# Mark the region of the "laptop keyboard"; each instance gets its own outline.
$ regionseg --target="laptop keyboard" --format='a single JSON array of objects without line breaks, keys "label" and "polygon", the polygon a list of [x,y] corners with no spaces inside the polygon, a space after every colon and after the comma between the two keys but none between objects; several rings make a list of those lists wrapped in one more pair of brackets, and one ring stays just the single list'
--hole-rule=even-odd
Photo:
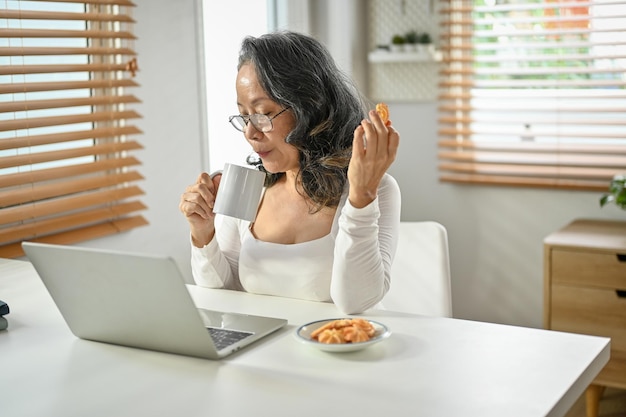
[{"label": "laptop keyboard", "polygon": [[254,334],[250,332],[239,331],[221,328],[207,327],[207,329],[213,340],[215,344],[217,349],[220,350],[229,346],[249,336]]}]

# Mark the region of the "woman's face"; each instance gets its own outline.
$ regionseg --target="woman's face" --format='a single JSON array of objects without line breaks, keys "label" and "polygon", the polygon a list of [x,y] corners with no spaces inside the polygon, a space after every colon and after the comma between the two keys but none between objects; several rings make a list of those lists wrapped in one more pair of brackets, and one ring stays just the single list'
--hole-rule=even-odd
[{"label": "woman's face", "polygon": [[[276,173],[292,171],[297,172],[299,168],[299,152],[295,147],[285,142],[286,135],[295,127],[295,120],[291,111],[287,110],[272,120],[273,128],[270,132],[262,132],[258,130],[249,122],[244,130],[244,136],[253,149],[259,156],[266,170],[271,173]],[[245,64],[239,69],[236,80],[237,103],[240,115],[264,114],[272,118],[284,109],[281,105],[271,100],[258,82],[256,73],[252,64]]]}]

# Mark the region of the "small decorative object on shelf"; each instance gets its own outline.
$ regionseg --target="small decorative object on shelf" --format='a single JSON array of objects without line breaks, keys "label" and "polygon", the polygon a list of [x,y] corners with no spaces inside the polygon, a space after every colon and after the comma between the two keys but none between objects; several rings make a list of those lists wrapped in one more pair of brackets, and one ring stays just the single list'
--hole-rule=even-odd
[{"label": "small decorative object on shelf", "polygon": [[388,50],[378,48],[368,54],[368,61],[372,63],[424,63],[441,61],[441,52],[433,48],[423,49],[423,48],[413,52],[400,51]]},{"label": "small decorative object on shelf", "polygon": [[419,35],[418,40],[418,50],[429,50],[431,51],[435,48],[432,48],[432,39],[429,33],[424,32]]},{"label": "small decorative object on shelf", "polygon": [[613,203],[622,209],[626,210],[626,191],[625,187],[626,183],[626,176],[622,175],[615,175],[610,182],[609,187],[609,192],[603,195],[600,199],[600,206],[603,207],[609,203]]},{"label": "small decorative object on shelf", "polygon": [[394,34],[389,45],[378,45],[375,51],[371,52],[368,56],[369,62],[376,63],[422,62],[435,62],[441,60],[441,53],[434,48],[430,34],[426,32],[420,33],[412,29],[404,35]]},{"label": "small decorative object on shelf", "polygon": [[405,36],[405,51],[409,52],[413,52],[417,51],[417,49],[419,38],[419,34],[414,30],[408,32]]},{"label": "small decorative object on shelf", "polygon": [[390,48],[392,52],[398,52],[403,50],[404,49],[405,39],[406,38],[401,35],[397,34],[392,37]]},{"label": "small decorative object on shelf", "polygon": [[432,39],[430,35],[430,34],[425,32],[420,35],[419,36],[418,43],[424,45],[429,45],[432,43]]}]

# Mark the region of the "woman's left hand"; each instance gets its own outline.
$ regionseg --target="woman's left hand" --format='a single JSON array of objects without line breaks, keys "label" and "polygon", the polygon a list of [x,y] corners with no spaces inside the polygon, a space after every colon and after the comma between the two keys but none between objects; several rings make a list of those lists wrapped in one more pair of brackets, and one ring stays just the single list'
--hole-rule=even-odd
[{"label": "woman's left hand", "polygon": [[382,178],[395,159],[399,143],[399,133],[391,126],[385,126],[378,113],[374,110],[370,110],[369,114],[370,120],[364,119],[354,132],[352,154],[348,169],[349,193],[349,201],[355,208],[363,208],[376,199],[378,187]]}]

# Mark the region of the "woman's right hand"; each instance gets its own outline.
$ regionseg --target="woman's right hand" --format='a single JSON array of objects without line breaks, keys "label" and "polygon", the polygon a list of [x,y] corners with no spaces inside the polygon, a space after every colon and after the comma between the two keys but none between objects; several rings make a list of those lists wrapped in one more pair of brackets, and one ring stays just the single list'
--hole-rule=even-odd
[{"label": "woman's right hand", "polygon": [[195,184],[188,186],[180,198],[179,208],[189,223],[193,245],[199,247],[203,247],[211,241],[214,235],[215,230],[214,223],[215,216],[213,209],[218,188],[221,178],[221,174],[215,175],[213,179],[209,174],[205,173],[200,174]]}]

